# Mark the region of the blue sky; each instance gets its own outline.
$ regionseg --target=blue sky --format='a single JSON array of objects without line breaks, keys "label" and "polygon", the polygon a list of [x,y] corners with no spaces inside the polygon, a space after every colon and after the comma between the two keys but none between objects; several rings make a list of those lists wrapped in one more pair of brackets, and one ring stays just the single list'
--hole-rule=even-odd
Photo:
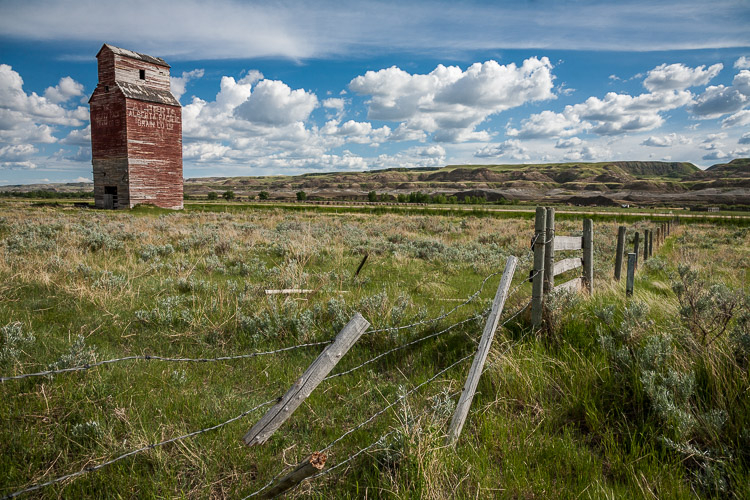
[{"label": "blue sky", "polygon": [[173,90],[183,105],[184,177],[285,174],[470,163],[474,164],[625,160],[690,161],[702,167],[750,155],[750,8],[748,0],[706,1],[511,1],[317,2],[290,0],[282,2],[166,0],[109,1],[105,0],[0,0],[0,185],[91,180],[91,158],[87,100],[96,85],[96,55],[103,42],[165,58],[172,65]]}]

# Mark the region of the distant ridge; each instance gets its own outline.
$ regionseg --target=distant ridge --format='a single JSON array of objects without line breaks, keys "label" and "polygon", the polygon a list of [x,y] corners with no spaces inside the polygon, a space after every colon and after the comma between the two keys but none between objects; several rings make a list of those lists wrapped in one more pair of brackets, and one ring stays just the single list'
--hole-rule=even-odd
[{"label": "distant ridge", "polygon": [[[222,193],[231,189],[240,199],[253,199],[262,191],[268,192],[273,200],[295,200],[297,191],[305,191],[309,199],[366,200],[370,191],[394,200],[397,195],[420,191],[427,194],[483,197],[488,200],[555,202],[580,204],[695,205],[750,205],[750,159],[746,158],[715,165],[703,171],[690,162],[628,161],[525,164],[448,165],[443,167],[391,168],[368,171],[315,173],[297,175],[189,178],[185,180],[184,189],[186,195],[198,199],[205,198],[209,192]],[[63,192],[92,190],[90,182],[64,184],[42,184],[19,186],[0,186],[0,191],[24,191],[43,190]]]}]

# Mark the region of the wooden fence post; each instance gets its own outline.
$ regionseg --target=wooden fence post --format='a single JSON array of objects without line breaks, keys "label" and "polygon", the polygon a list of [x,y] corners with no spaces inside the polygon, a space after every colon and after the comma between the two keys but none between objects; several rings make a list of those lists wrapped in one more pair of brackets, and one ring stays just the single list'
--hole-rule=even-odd
[{"label": "wooden fence post", "polygon": [[649,235],[651,231],[647,229],[645,231],[644,229],[643,250],[643,261],[645,262],[648,258],[649,252],[648,247],[649,249]]},{"label": "wooden fence post", "polygon": [[583,287],[589,294],[593,294],[593,219],[584,219],[583,222],[583,244],[582,242],[583,252],[582,262],[583,266]]},{"label": "wooden fence post", "polygon": [[491,344],[500,319],[517,264],[516,256],[510,256],[507,261],[506,266],[495,296],[490,314],[485,325],[483,333],[474,359],[450,425],[447,437],[447,444],[454,444],[459,436],[466,420]]},{"label": "wooden fence post", "polygon": [[649,258],[652,256],[653,252],[653,230],[650,230],[648,234],[648,254]]},{"label": "wooden fence post", "polygon": [[627,266],[626,285],[626,296],[633,296],[634,278],[637,259],[637,253],[629,253],[628,256]]},{"label": "wooden fence post", "polygon": [[369,253],[365,253],[354,275],[356,278],[360,272],[365,264],[369,256]]},{"label": "wooden fence post", "polygon": [[535,218],[534,253],[534,261],[532,289],[532,308],[531,312],[532,320],[532,325],[535,329],[541,327],[543,314],[543,300],[544,298],[543,291],[546,230],[546,208],[537,206]]},{"label": "wooden fence post", "polygon": [[662,236],[663,232],[662,225],[660,225],[657,229],[656,237],[657,241],[657,249],[661,246],[662,242]]},{"label": "wooden fence post", "polygon": [[639,245],[640,241],[640,236],[639,232],[635,231],[634,242],[634,248],[633,252],[636,256],[635,261],[635,268],[633,269],[637,269],[638,263],[639,248],[641,247]]},{"label": "wooden fence post", "polygon": [[618,230],[617,245],[616,250],[615,269],[614,274],[615,280],[619,281],[621,277],[621,272],[624,250],[625,244],[626,230],[625,226],[619,226]]},{"label": "wooden fence post", "polygon": [[338,362],[367,329],[370,324],[361,314],[355,313],[349,323],[342,329],[333,342],[327,346],[324,350],[287,392],[246,434],[243,439],[248,446],[264,443],[292,414],[306,399],[335,366]]},{"label": "wooden fence post", "polygon": [[554,289],[554,259],[555,213],[555,209],[552,207],[546,207],[546,224],[545,247],[544,270],[544,282],[543,293],[546,296]]},{"label": "wooden fence post", "polygon": [[324,453],[315,452],[300,463],[289,473],[280,479],[269,489],[257,498],[264,499],[269,499],[274,498],[284,492],[295,486],[305,479],[322,470],[328,457]]}]

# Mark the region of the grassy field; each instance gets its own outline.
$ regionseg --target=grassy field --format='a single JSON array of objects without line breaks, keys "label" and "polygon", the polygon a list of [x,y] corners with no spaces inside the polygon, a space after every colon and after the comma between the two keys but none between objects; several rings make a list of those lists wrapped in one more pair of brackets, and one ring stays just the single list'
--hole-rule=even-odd
[{"label": "grassy field", "polygon": [[[280,472],[329,443],[474,350],[500,275],[491,276],[475,299],[462,306],[490,274],[501,272],[509,254],[521,259],[504,318],[527,305],[532,219],[517,213],[497,218],[483,213],[423,214],[416,212],[345,213],[215,205],[174,214],[152,209],[111,212],[7,202],[0,213],[0,376],[10,376],[142,354],[196,358],[239,355],[330,340],[357,310],[381,333],[366,333],[333,372],[346,371],[388,350],[468,320],[449,331],[387,355],[347,375],[324,382],[265,446],[247,448],[240,438],[262,416],[265,406],[221,428],[139,453],[97,470],[25,495],[46,498],[245,498]],[[456,365],[329,449],[327,470],[366,446],[374,445],[349,463],[299,487],[290,496],[321,498],[617,498],[750,497],[750,309],[750,230],[739,225],[685,224],[638,271],[635,296],[626,302],[622,286],[611,281],[617,221],[603,218],[595,223],[595,296],[559,295],[552,297],[545,330],[531,331],[526,310],[498,333],[461,439],[455,449],[444,446],[444,434],[471,360]],[[0,496],[99,464],[134,449],[216,425],[283,394],[323,348],[312,346],[254,358],[202,363],[129,360],[76,372],[1,382],[0,387]],[[581,219],[575,214],[558,219],[557,234],[580,234]],[[311,288],[311,294],[266,296],[265,289]],[[652,226],[648,220],[628,219],[629,234]],[[353,276],[365,253],[370,256],[359,276]]]}]

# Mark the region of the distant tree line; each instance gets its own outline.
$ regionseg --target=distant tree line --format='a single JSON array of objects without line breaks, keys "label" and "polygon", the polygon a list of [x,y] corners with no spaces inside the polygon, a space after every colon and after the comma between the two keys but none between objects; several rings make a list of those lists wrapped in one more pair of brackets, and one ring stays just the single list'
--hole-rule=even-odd
[{"label": "distant tree line", "polygon": [[0,197],[11,198],[11,197],[18,198],[31,198],[36,199],[40,198],[45,199],[71,199],[94,198],[94,192],[59,192],[47,190],[35,190],[26,192],[12,191],[0,191]]},{"label": "distant tree line", "polygon": [[[407,194],[399,194],[396,196],[390,194],[384,193],[379,194],[375,191],[369,191],[367,197],[368,201],[373,202],[389,202],[396,201],[400,203],[465,204],[486,204],[487,200],[485,196],[477,196],[467,195],[461,198],[455,195],[450,196],[440,193],[432,195],[418,191]],[[220,196],[228,201],[239,199],[231,189],[220,194],[214,190],[207,193],[207,200],[218,200]],[[295,198],[299,201],[306,201],[309,197],[305,191],[298,191]],[[257,198],[261,200],[267,200],[271,198],[269,192],[264,190],[258,193]],[[256,197],[251,195],[247,198],[251,200]],[[189,195],[185,195],[185,199],[191,199]],[[503,203],[503,200],[496,203]]]}]

